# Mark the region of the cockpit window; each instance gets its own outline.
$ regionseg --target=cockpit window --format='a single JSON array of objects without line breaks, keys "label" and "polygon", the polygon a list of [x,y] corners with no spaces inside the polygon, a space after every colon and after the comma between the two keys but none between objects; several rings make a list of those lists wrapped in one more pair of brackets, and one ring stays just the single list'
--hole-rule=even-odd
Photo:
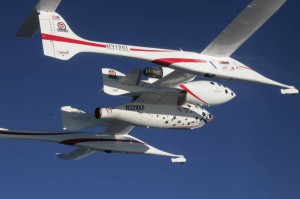
[{"label": "cockpit window", "polygon": [[225,88],[225,93],[228,94],[228,90],[226,89]]},{"label": "cockpit window", "polygon": [[214,82],[210,82],[210,84],[214,85]]}]

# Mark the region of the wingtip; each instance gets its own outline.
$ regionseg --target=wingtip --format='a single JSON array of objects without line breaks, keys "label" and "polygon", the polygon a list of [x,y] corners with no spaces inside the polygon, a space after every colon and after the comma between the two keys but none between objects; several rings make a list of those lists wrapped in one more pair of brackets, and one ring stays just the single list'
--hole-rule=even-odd
[{"label": "wingtip", "polygon": [[173,158],[171,159],[172,163],[181,163],[182,164],[186,162],[186,158],[182,155],[177,156],[179,157]]},{"label": "wingtip", "polygon": [[293,87],[291,88],[285,89],[281,89],[281,93],[284,94],[290,94],[294,96],[298,94],[299,93],[298,89],[297,89]]}]

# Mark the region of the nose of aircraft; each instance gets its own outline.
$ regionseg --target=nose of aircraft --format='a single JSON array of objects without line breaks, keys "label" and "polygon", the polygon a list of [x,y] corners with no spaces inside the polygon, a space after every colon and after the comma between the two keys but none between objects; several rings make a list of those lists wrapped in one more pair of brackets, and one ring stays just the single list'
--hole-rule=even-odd
[{"label": "nose of aircraft", "polygon": [[203,120],[206,124],[211,122],[214,118],[215,117],[211,114],[206,114],[208,115],[203,116]]},{"label": "nose of aircraft", "polygon": [[206,123],[210,123],[214,118],[214,116],[210,114],[208,115],[208,119]]},{"label": "nose of aircraft", "polygon": [[218,84],[222,86],[220,86],[220,90],[221,96],[220,94],[220,99],[223,99],[225,103],[226,102],[232,100],[236,95],[231,89],[221,84]]},{"label": "nose of aircraft", "polygon": [[201,120],[205,122],[205,124],[209,123],[210,122],[214,119],[214,116],[206,110],[205,109],[201,109],[203,110],[199,113],[202,117],[202,119]]}]

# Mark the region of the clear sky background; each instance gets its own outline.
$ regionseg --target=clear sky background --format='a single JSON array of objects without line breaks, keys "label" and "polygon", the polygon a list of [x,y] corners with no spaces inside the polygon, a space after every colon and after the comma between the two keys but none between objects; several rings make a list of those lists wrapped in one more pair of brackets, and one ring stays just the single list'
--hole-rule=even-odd
[{"label": "clear sky background", "polygon": [[[187,164],[172,164],[169,158],[156,156],[97,153],[79,161],[63,161],[54,156],[55,152],[69,152],[73,147],[44,142],[7,140],[0,140],[0,199],[65,198],[79,199],[84,198],[139,198],[148,199],[152,198],[227,199],[280,199],[284,198],[295,199],[300,198],[300,143],[299,118],[300,106],[300,96],[293,97],[280,94],[279,88],[260,84],[219,81],[233,90],[238,95],[235,99],[223,105],[206,108],[216,117],[211,124],[195,130],[172,130],[135,128],[131,134],[160,149],[177,154],[184,154],[187,159]],[[101,67],[112,67],[125,73],[137,68],[141,69],[154,65],[150,63],[126,58],[95,54],[80,54],[68,61],[61,61],[43,56],[39,32],[33,39],[15,38],[16,33],[36,3],[36,0],[17,1],[13,0],[4,2],[1,7],[0,74],[0,126],[8,129],[61,131],[60,106],[70,105],[88,111],[93,111],[95,107],[108,107],[128,102],[129,99],[99,94],[102,84]],[[63,16],[75,33],[84,38],[91,40],[125,44],[200,52],[249,4],[251,0],[193,0],[189,1],[167,0],[141,1],[137,0],[117,1],[92,1],[63,0],[57,11]],[[269,78],[300,88],[300,63],[299,59],[300,45],[300,30],[299,1],[290,0],[232,56]]]}]

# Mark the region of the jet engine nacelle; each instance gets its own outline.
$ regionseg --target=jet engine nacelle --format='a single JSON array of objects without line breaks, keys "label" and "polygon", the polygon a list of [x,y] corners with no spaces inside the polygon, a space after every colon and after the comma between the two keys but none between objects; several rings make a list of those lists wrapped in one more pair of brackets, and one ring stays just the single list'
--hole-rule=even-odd
[{"label": "jet engine nacelle", "polygon": [[163,77],[164,73],[163,69],[161,68],[163,67],[148,67],[150,68],[146,68],[143,70],[143,74],[147,77],[155,78],[160,79]]},{"label": "jet engine nacelle", "polygon": [[226,102],[232,99],[236,96],[234,92],[227,87],[219,83],[210,81],[195,81],[193,82],[189,82],[184,84],[180,84],[179,87],[185,91],[187,92],[186,101],[188,103],[195,104],[203,106],[218,105]]}]

